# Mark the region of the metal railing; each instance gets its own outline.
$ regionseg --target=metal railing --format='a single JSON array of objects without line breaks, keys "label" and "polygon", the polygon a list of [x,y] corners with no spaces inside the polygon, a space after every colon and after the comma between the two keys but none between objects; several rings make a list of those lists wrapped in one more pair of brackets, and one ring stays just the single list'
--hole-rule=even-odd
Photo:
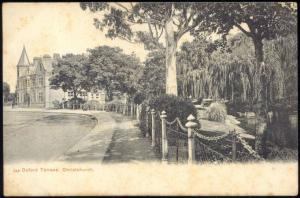
[{"label": "metal railing", "polygon": [[184,126],[178,117],[172,121],[168,121],[166,113],[164,111],[160,114],[153,109],[150,112],[149,108],[146,113],[146,137],[150,137],[152,140],[152,146],[156,148],[159,153],[161,154],[162,162],[189,162],[187,163],[204,162],[223,162],[244,161],[263,160],[263,158],[257,154],[257,152],[252,148],[255,142],[251,142],[251,140],[246,140],[238,133],[234,130],[224,134],[211,136],[211,131],[209,135],[203,131],[198,126],[198,124],[194,116],[190,115],[187,119],[188,121]]}]

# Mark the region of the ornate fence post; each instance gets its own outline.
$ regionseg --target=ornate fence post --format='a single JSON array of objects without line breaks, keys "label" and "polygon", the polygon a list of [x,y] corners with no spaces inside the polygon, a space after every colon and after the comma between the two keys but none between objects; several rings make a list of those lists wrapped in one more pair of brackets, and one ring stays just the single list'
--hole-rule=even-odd
[{"label": "ornate fence post", "polygon": [[162,134],[162,162],[165,163],[167,162],[167,144],[166,146],[167,142],[167,136],[166,132],[167,134],[166,127],[166,118],[167,116],[165,111],[162,111],[162,113],[160,117],[161,118],[162,128],[162,132],[161,130]]},{"label": "ornate fence post", "polygon": [[152,147],[155,147],[155,110],[153,109],[151,110],[152,120]]},{"label": "ornate fence post", "polygon": [[194,135],[193,128],[196,128],[198,124],[195,121],[195,117],[191,114],[190,114],[187,119],[188,121],[185,125],[188,129],[188,163],[190,164],[195,162],[195,150]]},{"label": "ornate fence post", "polygon": [[236,145],[236,134],[237,136],[235,129],[232,133],[232,160],[235,161],[236,159],[236,152],[237,154]]}]

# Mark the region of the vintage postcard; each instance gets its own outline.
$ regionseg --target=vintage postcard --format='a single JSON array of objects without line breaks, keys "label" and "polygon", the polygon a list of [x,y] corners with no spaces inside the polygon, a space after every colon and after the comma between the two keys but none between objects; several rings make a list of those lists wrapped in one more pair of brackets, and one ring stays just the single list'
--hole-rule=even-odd
[{"label": "vintage postcard", "polygon": [[48,195],[52,196],[107,195],[260,195],[298,195],[298,62],[297,3],[279,2],[115,2],[16,3],[8,2],[2,4],[3,68],[3,130],[4,196]]}]

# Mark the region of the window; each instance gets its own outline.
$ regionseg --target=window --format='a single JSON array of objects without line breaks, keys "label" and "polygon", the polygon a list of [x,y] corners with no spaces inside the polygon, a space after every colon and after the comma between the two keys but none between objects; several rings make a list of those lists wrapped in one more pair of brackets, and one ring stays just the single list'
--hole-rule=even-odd
[{"label": "window", "polygon": [[38,79],[38,82],[40,86],[43,86],[43,78],[42,77]]},{"label": "window", "polygon": [[73,96],[73,92],[68,92],[68,96],[71,97]]},{"label": "window", "polygon": [[41,92],[40,91],[38,95],[39,99],[39,102],[43,102],[43,93]]},{"label": "window", "polygon": [[31,79],[31,86],[34,87],[35,85],[35,79],[33,79],[35,78]]},{"label": "window", "polygon": [[28,87],[30,87],[30,79],[26,79],[27,88]]}]

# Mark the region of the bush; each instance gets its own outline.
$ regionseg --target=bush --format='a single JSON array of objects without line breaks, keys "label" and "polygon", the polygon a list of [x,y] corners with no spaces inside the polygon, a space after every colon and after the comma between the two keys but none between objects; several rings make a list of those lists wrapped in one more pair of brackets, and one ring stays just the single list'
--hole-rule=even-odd
[{"label": "bush", "polygon": [[83,111],[85,111],[89,110],[89,105],[86,103],[84,103],[82,107]]},{"label": "bush", "polygon": [[225,105],[218,102],[215,102],[213,103],[209,106],[207,111],[208,117],[209,120],[219,122],[225,122],[227,114],[226,106]]},{"label": "bush", "polygon": [[133,102],[136,104],[141,104],[145,99],[145,94],[141,93],[143,92],[138,92],[134,95],[133,100]]},{"label": "bush", "polygon": [[91,110],[95,110],[93,109],[100,110],[100,102],[96,100],[88,100],[90,101],[86,101],[88,102],[84,104],[87,104],[87,107]]},{"label": "bush", "polygon": [[60,109],[61,107],[61,103],[57,100],[55,100],[51,103],[53,104],[53,108],[56,109]]},{"label": "bush", "polygon": [[75,109],[79,109],[80,108],[80,104],[84,104],[85,102],[83,99],[79,98],[78,97],[76,101],[75,98],[71,98],[71,99],[65,102],[65,107],[71,109],[73,109],[73,104],[75,108]]},{"label": "bush", "polygon": [[[140,118],[140,126],[141,130],[145,133],[146,129],[146,116],[147,110],[150,111],[151,109],[155,109],[155,111],[160,113],[160,115],[162,111],[165,111],[167,115],[167,120],[169,121],[173,121],[177,116],[181,121],[184,125],[187,121],[187,117],[191,114],[196,118],[195,122],[199,122],[197,120],[197,112],[195,107],[192,103],[191,101],[188,101],[183,98],[171,95],[162,95],[160,96],[152,97],[142,103],[142,106]],[[147,115],[151,116],[151,113]],[[151,120],[151,117],[148,119]]]}]

